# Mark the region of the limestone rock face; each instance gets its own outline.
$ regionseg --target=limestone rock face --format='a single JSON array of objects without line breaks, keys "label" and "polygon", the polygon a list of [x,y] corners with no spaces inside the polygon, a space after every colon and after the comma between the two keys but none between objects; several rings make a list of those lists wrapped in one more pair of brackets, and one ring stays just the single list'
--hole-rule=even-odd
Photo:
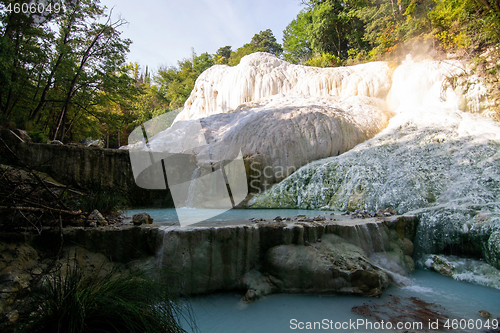
[{"label": "limestone rock face", "polygon": [[[391,113],[383,110],[384,101],[366,97],[351,97],[345,100],[333,97],[325,98],[317,98],[293,96],[289,97],[280,95],[258,101],[240,105],[237,111],[212,115],[199,120],[179,121],[166,131],[160,133],[150,141],[149,148],[153,151],[172,151],[177,142],[189,139],[186,135],[186,129],[194,122],[201,122],[202,133],[208,144],[193,152],[200,162],[206,156],[217,156],[221,160],[231,160],[237,157],[240,150],[252,169],[265,171],[268,183],[274,183],[283,179],[301,166],[311,161],[341,154],[373,136],[387,126]],[[185,153],[190,150],[177,149]],[[261,175],[265,172],[259,171]]]}]

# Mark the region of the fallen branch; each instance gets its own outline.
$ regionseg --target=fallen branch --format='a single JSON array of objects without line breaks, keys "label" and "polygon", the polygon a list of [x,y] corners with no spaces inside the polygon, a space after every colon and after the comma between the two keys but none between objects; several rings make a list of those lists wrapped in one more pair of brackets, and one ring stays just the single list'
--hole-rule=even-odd
[{"label": "fallen branch", "polygon": [[1,137],[0,140],[6,148],[29,172],[44,188],[57,202],[60,205],[67,210],[69,210],[69,206],[68,208],[55,193],[50,190],[45,182],[20,158],[15,154],[5,142]]},{"label": "fallen branch", "polygon": [[46,207],[47,206],[41,207],[35,207],[15,206],[0,206],[0,209],[14,210],[25,211],[36,211],[43,212],[47,210],[57,212],[63,214],[74,215],[78,215],[82,214],[82,210],[75,211],[65,210],[56,208]]}]

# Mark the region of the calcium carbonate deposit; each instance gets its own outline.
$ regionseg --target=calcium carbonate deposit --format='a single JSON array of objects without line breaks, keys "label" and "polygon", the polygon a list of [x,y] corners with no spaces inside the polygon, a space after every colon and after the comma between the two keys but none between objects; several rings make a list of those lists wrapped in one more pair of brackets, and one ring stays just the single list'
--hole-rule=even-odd
[{"label": "calcium carbonate deposit", "polygon": [[472,99],[446,83],[448,78],[460,68],[457,63],[431,62],[416,63],[405,62],[394,72],[392,87],[386,102],[397,113],[390,121],[389,126],[374,137],[342,155],[310,163],[270,190],[253,199],[253,207],[288,207],[312,209],[376,209],[391,206],[400,214],[415,214],[421,219],[416,241],[417,253],[480,254],[496,267],[500,267],[500,200],[500,126],[492,120],[460,110],[468,108],[483,99],[479,95]]},{"label": "calcium carbonate deposit", "polygon": [[349,67],[317,68],[289,64],[269,54],[255,53],[243,58],[238,66],[214,66],[200,75],[183,111],[178,114],[173,126],[150,139],[149,144],[139,143],[129,148],[166,152],[184,141],[192,122],[201,123],[201,132],[208,145],[199,151],[190,148],[192,153],[221,160],[234,158],[241,148],[244,159],[259,161],[260,168],[271,167],[271,182],[282,182],[252,199],[252,207],[348,210],[393,207],[400,214],[414,214],[421,218],[415,246],[418,253],[474,254],[483,256],[490,264],[500,268],[500,129],[499,124],[478,114],[487,113],[485,89],[479,78],[470,75],[466,65],[458,61],[405,61],[401,63],[377,62]]}]

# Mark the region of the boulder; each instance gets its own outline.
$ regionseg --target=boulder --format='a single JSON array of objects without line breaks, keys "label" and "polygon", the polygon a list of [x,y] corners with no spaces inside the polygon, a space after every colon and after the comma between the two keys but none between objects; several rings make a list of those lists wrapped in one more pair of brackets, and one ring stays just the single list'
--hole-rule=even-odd
[{"label": "boulder", "polygon": [[87,219],[87,225],[92,227],[99,226],[105,226],[109,224],[108,222],[98,210],[93,210],[89,215]]},{"label": "boulder", "polygon": [[134,225],[151,224],[153,223],[153,219],[148,213],[142,212],[140,213],[134,214],[132,218],[132,222]]},{"label": "boulder", "polygon": [[500,271],[483,260],[479,260],[471,258],[467,258],[450,255],[437,255],[431,254],[423,257],[419,260],[419,263],[427,268],[445,276],[451,277],[456,280],[469,282],[494,288],[500,289]]},{"label": "boulder", "polygon": [[391,77],[396,64],[385,62],[375,62],[346,67],[322,68],[292,64],[282,60],[269,53],[255,52],[242,58],[239,64],[233,67],[222,65],[213,66],[199,76],[182,112],[181,111],[174,121],[198,119],[220,113],[230,113],[238,110],[240,105],[274,96],[279,97],[295,95],[316,98],[338,97],[343,99],[354,96],[361,96],[375,98],[385,98],[391,87]]},{"label": "boulder", "polygon": [[279,288],[280,292],[293,293],[299,292],[312,293],[335,293],[352,294],[368,296],[380,296],[383,288],[387,287],[389,283],[389,277],[385,272],[370,262],[361,248],[346,242],[337,235],[325,235],[320,243],[312,243],[308,246],[294,245],[282,245],[272,248],[266,253],[264,267],[269,274],[281,281]]},{"label": "boulder", "polygon": [[[249,201],[249,205],[255,208],[285,208],[347,210],[376,210],[380,208],[391,207],[400,214],[416,215],[420,221],[418,234],[415,240],[415,251],[418,257],[424,254],[450,252],[482,257],[493,266],[500,268],[500,220],[498,194],[500,175],[498,147],[500,143],[500,128],[497,122],[465,111],[482,98],[469,99],[472,93],[481,91],[480,83],[454,90],[449,83],[450,75],[460,76],[465,65],[459,63],[427,62],[417,63],[406,61],[394,71],[392,78],[392,86],[386,100],[388,108],[397,112],[386,128],[372,138],[341,155],[310,163],[297,171],[279,184]],[[474,113],[483,112],[479,102]],[[393,214],[380,211],[379,215]]]}]

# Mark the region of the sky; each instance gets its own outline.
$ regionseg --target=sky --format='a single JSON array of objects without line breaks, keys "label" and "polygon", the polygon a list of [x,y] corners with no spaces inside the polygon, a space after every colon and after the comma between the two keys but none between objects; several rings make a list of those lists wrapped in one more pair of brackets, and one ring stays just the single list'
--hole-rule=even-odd
[{"label": "sky", "polygon": [[123,0],[101,0],[101,4],[113,9],[112,16],[116,18],[120,17],[128,21],[127,25],[121,27],[123,32],[122,37],[132,39],[132,44],[127,58],[127,62],[137,62],[143,69],[147,65],[152,71],[161,66],[177,66],[177,61],[191,57],[193,48],[197,55],[206,52],[211,54],[216,53],[219,47],[230,45],[233,51],[249,42],[255,34],[267,29],[272,30],[278,42],[282,43],[283,31],[286,27],[297,15],[304,6],[299,0]]}]

